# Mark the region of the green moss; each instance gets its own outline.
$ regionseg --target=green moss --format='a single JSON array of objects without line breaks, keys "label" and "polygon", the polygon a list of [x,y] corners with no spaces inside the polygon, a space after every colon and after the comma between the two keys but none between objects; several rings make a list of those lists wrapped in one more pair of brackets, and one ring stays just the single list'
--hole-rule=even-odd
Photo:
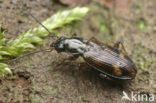
[{"label": "green moss", "polygon": [[[14,40],[11,40],[6,43],[6,39],[5,38],[4,33],[0,27],[0,59],[3,63],[4,60],[9,60],[12,58],[18,57],[24,53],[29,52],[36,49],[37,47],[36,45],[42,44],[43,43],[43,39],[49,35],[50,35],[47,30],[40,25],[40,26],[34,28],[29,30],[18,37]],[[85,7],[77,7],[71,10],[67,10],[60,12],[57,13],[46,20],[42,23],[47,29],[51,32],[56,29],[62,27],[67,24],[70,24],[71,22],[81,20],[84,15],[89,11],[89,8]],[[0,63],[0,74],[4,74],[7,72],[11,72],[9,68],[6,64],[2,63]],[[53,34],[52,34],[54,36],[58,36]]]},{"label": "green moss", "polygon": [[137,28],[142,31],[146,31],[148,26],[147,23],[147,21],[145,19],[141,18],[137,21]]}]

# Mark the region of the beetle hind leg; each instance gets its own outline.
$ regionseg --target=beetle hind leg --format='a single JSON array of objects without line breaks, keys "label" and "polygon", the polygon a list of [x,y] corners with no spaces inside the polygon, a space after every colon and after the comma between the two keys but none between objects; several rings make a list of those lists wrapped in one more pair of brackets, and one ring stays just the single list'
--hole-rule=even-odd
[{"label": "beetle hind leg", "polygon": [[123,44],[123,41],[118,41],[114,44],[114,48],[119,49],[120,45],[122,46],[122,49],[127,56],[128,54]]},{"label": "beetle hind leg", "polygon": [[113,80],[111,78],[106,75],[102,73],[99,74],[100,77],[108,80]]}]

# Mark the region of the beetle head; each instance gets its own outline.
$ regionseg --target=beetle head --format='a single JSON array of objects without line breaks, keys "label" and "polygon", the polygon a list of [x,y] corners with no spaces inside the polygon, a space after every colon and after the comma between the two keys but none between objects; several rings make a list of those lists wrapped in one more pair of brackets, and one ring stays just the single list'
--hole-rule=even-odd
[{"label": "beetle head", "polygon": [[68,39],[66,37],[62,36],[59,38],[54,42],[50,45],[50,47],[55,49],[57,52],[61,52],[65,51],[64,42],[65,39]]}]

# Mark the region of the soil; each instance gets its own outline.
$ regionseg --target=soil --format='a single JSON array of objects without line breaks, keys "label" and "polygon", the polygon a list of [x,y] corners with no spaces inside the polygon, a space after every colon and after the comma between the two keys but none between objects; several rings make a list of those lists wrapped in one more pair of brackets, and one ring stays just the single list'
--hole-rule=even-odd
[{"label": "soil", "polygon": [[[124,90],[129,96],[133,92],[137,94],[152,94],[156,96],[156,27],[156,0],[131,0],[130,6],[126,11],[122,11],[116,10],[113,6],[107,7],[96,0],[92,0],[91,2],[84,5],[90,7],[90,11],[88,15],[80,22],[75,22],[72,26],[68,25],[60,30],[59,35],[71,36],[72,33],[77,33],[78,35],[88,39],[93,36],[99,40],[108,44],[111,45],[117,41],[122,40],[127,51],[130,57],[131,57],[138,67],[138,72],[135,79],[131,81],[123,83],[105,79],[100,78],[97,72],[87,67],[81,68],[81,73],[79,70],[78,64],[84,62],[82,58],[80,58],[75,61],[71,62],[67,62],[59,66],[56,65],[69,56],[68,54],[64,53],[59,54],[55,51],[50,53],[40,53],[29,56],[21,59],[16,63],[10,65],[13,71],[13,75],[5,78],[0,81],[0,103],[123,103],[128,102],[130,103],[135,101],[121,100]],[[23,32],[38,25],[23,9],[23,6],[28,7],[31,12],[38,20],[42,21],[44,20],[57,11],[72,8],[73,6],[62,5],[62,4],[55,1],[49,0],[23,0],[23,3],[19,3],[18,5],[14,5],[8,0],[0,0],[0,22],[8,31],[6,35],[8,39],[14,39]],[[39,48],[48,48],[53,38],[46,38],[44,45]]]}]

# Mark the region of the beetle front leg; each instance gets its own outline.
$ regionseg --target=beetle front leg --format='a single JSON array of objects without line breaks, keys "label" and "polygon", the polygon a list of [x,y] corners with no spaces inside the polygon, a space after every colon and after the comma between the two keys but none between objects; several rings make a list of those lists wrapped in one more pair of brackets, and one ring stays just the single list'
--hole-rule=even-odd
[{"label": "beetle front leg", "polygon": [[122,47],[122,49],[126,55],[128,54],[124,46],[122,41],[118,41],[114,44],[114,48],[119,49],[120,44]]},{"label": "beetle front leg", "polygon": [[79,56],[80,55],[74,55],[72,56],[67,57],[69,58],[65,58],[62,62],[57,65],[57,66],[61,66],[60,65],[64,64],[64,62],[68,60],[68,61],[72,61],[77,59]]}]

